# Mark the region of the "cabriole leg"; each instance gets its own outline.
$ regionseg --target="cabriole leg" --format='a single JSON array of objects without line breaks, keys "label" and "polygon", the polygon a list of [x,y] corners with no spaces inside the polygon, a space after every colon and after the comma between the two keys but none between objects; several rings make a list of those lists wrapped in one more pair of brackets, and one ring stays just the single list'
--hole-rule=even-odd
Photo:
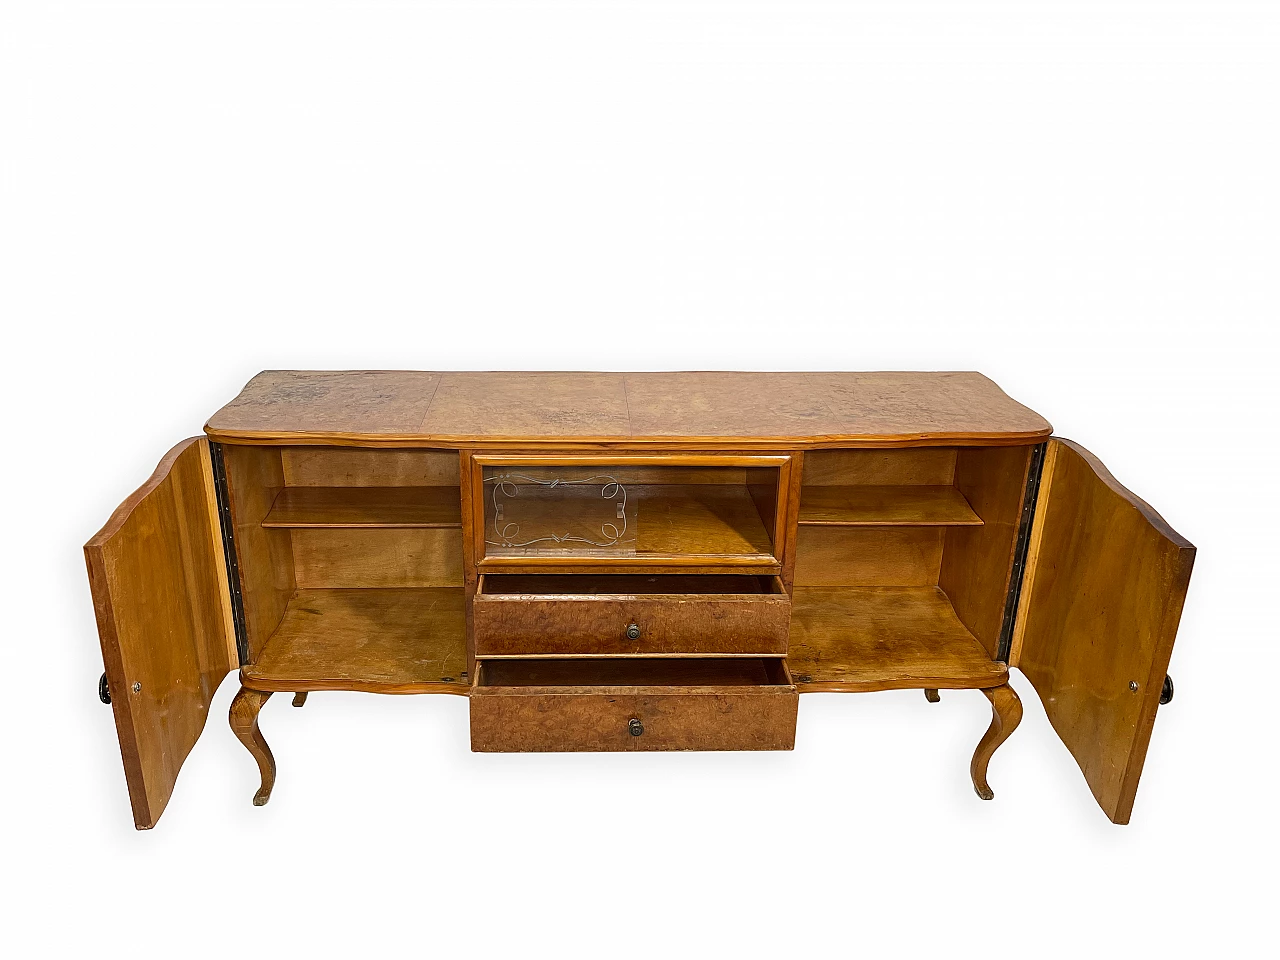
[{"label": "cabriole leg", "polygon": [[232,730],[257,761],[261,775],[261,785],[253,800],[255,806],[266,805],[273,787],[276,773],[275,762],[270,749],[259,729],[257,717],[262,707],[271,696],[271,692],[261,692],[242,687],[231,704],[229,717]]},{"label": "cabriole leg", "polygon": [[976,792],[982,799],[989,800],[993,798],[993,793],[987,782],[988,764],[994,752],[1012,733],[1021,721],[1023,711],[1020,699],[1010,685],[1003,685],[982,691],[992,703],[993,715],[991,724],[978,745],[971,763],[971,775]]},{"label": "cabriole leg", "polygon": [[936,703],[940,702],[940,697],[938,689],[925,688],[924,693],[927,701],[931,703]]}]

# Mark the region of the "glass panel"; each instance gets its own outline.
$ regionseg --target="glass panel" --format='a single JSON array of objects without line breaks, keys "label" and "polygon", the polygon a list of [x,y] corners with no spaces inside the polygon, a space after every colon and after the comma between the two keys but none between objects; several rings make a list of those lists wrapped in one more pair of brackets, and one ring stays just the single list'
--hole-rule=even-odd
[{"label": "glass panel", "polygon": [[777,501],[778,468],[668,465],[618,465],[603,461],[597,464],[554,466],[488,465],[483,468],[485,554],[489,557],[659,559],[663,557],[748,557],[771,561],[774,553],[774,512]]},{"label": "glass panel", "polygon": [[484,469],[486,526],[485,531],[486,554],[494,556],[577,556],[632,557],[636,554],[637,502],[620,480],[607,474],[561,468],[543,468],[524,471],[488,468]]}]

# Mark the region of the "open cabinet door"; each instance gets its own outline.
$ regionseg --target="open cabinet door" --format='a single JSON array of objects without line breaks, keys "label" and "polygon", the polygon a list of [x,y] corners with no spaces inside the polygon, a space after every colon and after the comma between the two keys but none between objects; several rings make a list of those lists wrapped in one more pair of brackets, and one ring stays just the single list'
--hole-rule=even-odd
[{"label": "open cabinet door", "polygon": [[1128,823],[1157,710],[1196,551],[1149,506],[1118,483],[1096,457],[1072,442],[1055,438],[1048,442],[1009,661],[1021,669],[1034,686],[1056,731],[1074,756],[1103,811],[1115,823]]},{"label": "open cabinet door", "polygon": [[201,733],[216,688],[238,662],[208,440],[194,437],[177,445],[165,456],[150,479],[116,510],[103,529],[84,546],[111,702],[136,826],[140,829],[152,828],[166,806],[180,768]]}]

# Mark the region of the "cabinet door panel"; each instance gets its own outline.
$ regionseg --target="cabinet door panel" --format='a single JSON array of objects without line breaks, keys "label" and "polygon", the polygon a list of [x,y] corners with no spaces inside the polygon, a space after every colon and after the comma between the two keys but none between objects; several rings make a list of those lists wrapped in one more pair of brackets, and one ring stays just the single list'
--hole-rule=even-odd
[{"label": "cabinet door panel", "polygon": [[180,768],[201,733],[215,690],[237,662],[224,555],[218,523],[208,440],[194,437],[177,445],[165,456],[150,479],[117,509],[105,526],[84,548],[110,694],[136,827],[153,827],[168,801]]},{"label": "cabinet door panel", "polygon": [[1028,677],[1043,702],[1050,721],[1079,764],[1101,808],[1116,823],[1128,822],[1155,718],[1196,550],[1148,505],[1117,482],[1097,458],[1073,442],[1054,438],[1049,441],[1010,659]]}]

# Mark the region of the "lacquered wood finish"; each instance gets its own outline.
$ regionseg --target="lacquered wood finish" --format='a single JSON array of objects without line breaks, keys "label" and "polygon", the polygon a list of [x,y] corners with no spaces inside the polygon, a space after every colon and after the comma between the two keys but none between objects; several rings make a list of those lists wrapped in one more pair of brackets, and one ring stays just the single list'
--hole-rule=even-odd
[{"label": "lacquered wood finish", "polygon": [[798,529],[795,580],[796,586],[933,586],[937,584],[942,559],[945,527],[857,527],[803,526]]},{"label": "lacquered wood finish", "polygon": [[463,586],[462,535],[458,529],[441,528],[374,529],[294,529],[290,531],[297,587],[307,589],[430,587]]},{"label": "lacquered wood finish", "polygon": [[278,494],[261,526],[268,528],[331,528],[335,527],[402,528],[462,527],[458,487],[401,487],[287,487]]},{"label": "lacquered wood finish", "polygon": [[166,806],[182,764],[202,732],[215,691],[236,662],[225,562],[218,531],[208,441],[201,438],[183,441],[166,454],[148,481],[123,503],[84,548],[104,662],[135,824],[140,829],[152,828]]},{"label": "lacquered wood finish", "polygon": [[[257,762],[260,774],[260,785],[253,798],[253,805],[262,806],[268,802],[276,777],[276,764],[272,753],[258,725],[258,716],[262,707],[270,697],[271,693],[242,687],[233,700],[229,712],[230,726],[237,737]],[[295,699],[294,706],[302,706]]]},{"label": "lacquered wood finish", "polygon": [[793,448],[1028,443],[1048,436],[1051,426],[978,373],[736,373],[437,373],[406,371],[267,371],[254,378],[238,397],[211,418],[205,432],[227,442],[405,446],[452,446],[653,443],[690,447],[773,445]]},{"label": "lacquered wood finish", "polygon": [[982,525],[982,519],[973,509],[960,491],[952,486],[901,485],[897,486],[816,486],[803,490],[799,520],[800,525],[853,526],[913,526]]},{"label": "lacquered wood finish", "polygon": [[824,588],[796,586],[793,597],[788,659],[791,674],[801,692],[857,692],[914,688],[945,689],[989,687],[1007,682],[1006,666],[992,659],[959,619],[944,592],[935,587]]},{"label": "lacquered wood finish", "polygon": [[1003,685],[982,690],[992,704],[993,716],[990,726],[980,741],[971,762],[971,777],[978,796],[985,800],[992,800],[994,795],[987,781],[987,775],[989,762],[997,748],[1009,738],[1021,721],[1023,710],[1020,699],[1010,685]]},{"label": "lacquered wood finish", "polygon": [[[476,654],[481,657],[532,656],[786,655],[791,600],[777,577],[639,577],[614,575],[591,577],[482,577],[474,599],[473,620]],[[627,630],[634,626],[638,636],[630,638]]]},{"label": "lacquered wood finish", "polygon": [[1054,438],[1048,447],[1010,662],[1023,670],[1040,696],[1052,724],[1077,761],[1101,807],[1113,822],[1127,823],[1148,746],[1194,560],[1196,548],[1173,530],[1151,507],[1123,487],[1092,454],[1072,442]]},{"label": "lacquered wood finish", "polygon": [[481,661],[470,702],[472,750],[480,752],[704,750],[792,750],[799,697],[780,662],[723,658],[718,660],[576,661]]},{"label": "lacquered wood finish", "polygon": [[222,450],[227,479],[250,659],[255,657],[279,622],[287,603],[297,586],[292,538],[289,531],[263,528],[262,523],[285,484],[281,452],[278,448],[225,445]]},{"label": "lacquered wood finish", "polygon": [[997,656],[1022,509],[1031,447],[1002,447],[998,448],[971,448],[958,451],[955,485],[984,521],[982,527],[953,527],[946,530],[937,584],[946,592],[957,614],[993,659]]},{"label": "lacquered wood finish", "polygon": [[288,605],[284,618],[256,660],[241,669],[242,685],[261,691],[351,690],[384,693],[467,693],[468,689],[462,588],[434,588],[430,589],[368,589],[300,590]]},{"label": "lacquered wood finish", "polygon": [[285,485],[292,487],[444,487],[457,489],[459,485],[459,459],[455,451],[449,450],[289,446],[280,448]]}]

